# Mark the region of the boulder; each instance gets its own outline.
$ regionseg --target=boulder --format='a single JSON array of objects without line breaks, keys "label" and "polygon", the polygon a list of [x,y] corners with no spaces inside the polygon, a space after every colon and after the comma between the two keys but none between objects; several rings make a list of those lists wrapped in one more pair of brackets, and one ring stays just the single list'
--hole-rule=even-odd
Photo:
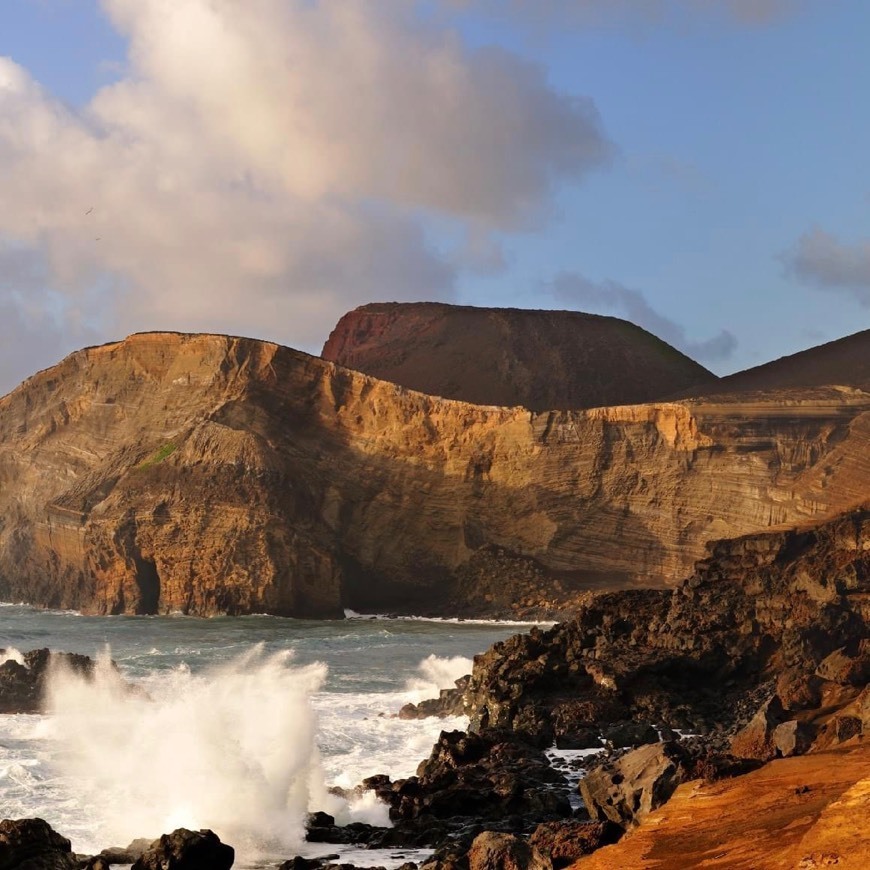
[{"label": "boulder", "polygon": [[561,821],[540,824],[529,838],[529,844],[543,854],[549,857],[555,870],[565,867],[582,857],[605,845],[615,843],[623,835],[623,829],[611,821],[597,822]]},{"label": "boulder", "polygon": [[416,776],[394,782],[384,775],[364,780],[364,787],[371,789],[390,806],[390,816],[395,821],[465,817],[501,819],[508,815],[534,815],[540,821],[547,817],[568,816],[570,811],[564,778],[552,767],[541,749],[517,739],[514,735],[498,732],[479,734],[455,731],[442,732],[429,757],[418,766]]},{"label": "boulder", "polygon": [[785,715],[782,703],[778,696],[774,696],[761,706],[750,722],[735,735],[731,742],[731,753],[737,757],[768,761],[777,756],[777,747],[773,737],[775,729],[783,722]]},{"label": "boulder", "polygon": [[510,834],[486,831],[475,838],[468,853],[469,870],[552,870],[552,864],[548,858],[522,838]]},{"label": "boulder", "polygon": [[617,725],[604,729],[603,734],[604,739],[614,748],[623,748],[634,747],[659,742],[659,736],[656,728],[648,724],[630,722]]},{"label": "boulder", "polygon": [[682,780],[685,753],[677,743],[649,744],[632,751],[615,760],[592,770],[579,784],[580,792],[592,820],[610,821],[625,827],[630,827],[667,800]]},{"label": "boulder", "polygon": [[24,652],[23,663],[10,659],[0,664],[0,713],[40,713],[48,674],[53,666],[62,665],[78,673],[88,675],[93,674],[94,662],[87,656],[69,653],[54,653],[45,648]]},{"label": "boulder", "polygon": [[180,827],[170,834],[165,834],[155,841],[151,845],[133,865],[131,870],[230,870],[234,862],[235,853],[232,847],[221,842],[217,835],[210,830],[192,831]]},{"label": "boulder", "polygon": [[7,820],[0,821],[0,869],[5,870],[77,870],[80,862],[71,851],[70,841],[53,830],[47,822],[38,818],[33,819]]},{"label": "boulder", "polygon": [[107,860],[108,864],[132,864],[140,858],[151,846],[153,841],[146,838],[137,838],[130,843],[127,847],[111,847],[104,849],[100,852],[100,856]]},{"label": "boulder", "polygon": [[810,723],[800,722],[796,720],[790,720],[777,726],[772,733],[772,739],[777,755],[783,757],[805,754],[811,748],[818,729]]}]

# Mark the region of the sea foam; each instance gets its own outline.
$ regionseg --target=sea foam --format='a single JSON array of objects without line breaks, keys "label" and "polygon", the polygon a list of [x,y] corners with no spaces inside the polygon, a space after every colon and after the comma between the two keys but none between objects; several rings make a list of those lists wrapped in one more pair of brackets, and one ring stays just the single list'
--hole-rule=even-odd
[{"label": "sea foam", "polygon": [[78,784],[77,800],[90,805],[97,818],[98,845],[124,844],[137,837],[155,837],[176,827],[211,828],[246,857],[297,847],[303,841],[305,815],[310,807],[328,803],[315,737],[317,725],[310,701],[326,680],[326,665],[293,666],[290,651],[266,655],[261,644],[230,662],[194,675],[185,665],[149,680],[146,691],[131,691],[112,666],[108,650],[99,657],[93,681],[61,668],[51,675],[48,697],[51,714],[47,721],[59,750],[59,765],[65,777]]}]

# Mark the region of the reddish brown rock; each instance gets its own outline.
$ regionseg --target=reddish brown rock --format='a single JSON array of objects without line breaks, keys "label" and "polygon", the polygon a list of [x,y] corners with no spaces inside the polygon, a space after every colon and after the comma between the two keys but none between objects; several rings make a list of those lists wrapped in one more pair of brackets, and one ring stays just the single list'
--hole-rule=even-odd
[{"label": "reddish brown rock", "polygon": [[549,859],[523,839],[511,834],[492,832],[484,832],[475,838],[468,853],[469,870],[552,870],[552,865]]},{"label": "reddish brown rock", "polygon": [[622,828],[610,822],[595,822],[563,821],[544,823],[538,826],[529,838],[529,845],[535,848],[542,854],[548,856],[556,870],[566,866],[584,855],[590,854],[600,847],[617,842],[623,834]]},{"label": "reddish brown rock", "polygon": [[419,303],[377,303],[362,306],[343,316],[329,337],[322,351],[323,358],[387,381],[433,395],[484,405],[520,406],[539,411],[633,404],[654,401],[700,384],[708,386],[718,381],[715,375],[648,332],[622,319],[568,311],[480,308],[423,302]]}]

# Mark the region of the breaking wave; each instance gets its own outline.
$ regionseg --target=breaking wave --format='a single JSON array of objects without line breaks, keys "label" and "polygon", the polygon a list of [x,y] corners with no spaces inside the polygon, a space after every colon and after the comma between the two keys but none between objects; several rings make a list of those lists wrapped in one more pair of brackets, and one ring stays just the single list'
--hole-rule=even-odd
[{"label": "breaking wave", "polygon": [[309,806],[323,807],[337,799],[326,793],[315,737],[317,724],[310,700],[326,680],[326,665],[293,666],[291,652],[267,655],[261,644],[231,661],[194,675],[186,665],[156,675],[140,689],[131,690],[113,667],[108,650],[99,657],[92,681],[61,667],[50,676],[48,699],[51,713],[46,723],[58,745],[61,772],[79,786],[78,800],[91,806],[97,815],[99,841],[124,845],[135,837],[157,836],[176,827],[211,828],[247,856],[299,845],[304,837],[304,822]]}]

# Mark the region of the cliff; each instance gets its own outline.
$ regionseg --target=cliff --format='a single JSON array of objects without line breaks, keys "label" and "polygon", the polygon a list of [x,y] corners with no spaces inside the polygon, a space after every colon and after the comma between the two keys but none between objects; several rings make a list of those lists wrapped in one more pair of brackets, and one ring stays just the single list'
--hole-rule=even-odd
[{"label": "cliff", "polygon": [[272,613],[305,616],[337,616],[343,608],[490,614],[554,614],[588,588],[674,582],[687,575],[709,541],[836,514],[866,499],[870,477],[870,395],[857,390],[834,389],[762,395],[743,400],[665,403],[555,413],[478,406],[426,396],[270,343],[212,335],[146,334],[75,353],[57,366],[34,376],[0,401],[0,598],[102,613]]},{"label": "cliff", "polygon": [[621,319],[566,311],[479,308],[432,303],[374,303],[356,309],[343,316],[325,343],[321,357],[347,367],[432,395],[484,405],[521,406],[537,411],[644,403],[693,388],[715,384],[718,378],[695,362],[642,328]]}]

